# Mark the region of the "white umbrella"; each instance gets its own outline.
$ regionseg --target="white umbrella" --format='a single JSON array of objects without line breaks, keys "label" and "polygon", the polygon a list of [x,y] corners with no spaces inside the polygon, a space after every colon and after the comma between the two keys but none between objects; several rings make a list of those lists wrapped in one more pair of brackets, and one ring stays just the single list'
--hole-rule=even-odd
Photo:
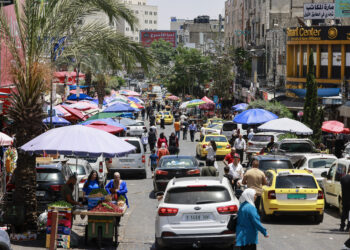
[{"label": "white umbrella", "polygon": [[277,132],[294,133],[300,135],[309,135],[313,134],[313,133],[312,129],[311,129],[302,123],[298,121],[292,119],[286,118],[279,118],[281,119],[277,119],[269,121],[258,127],[258,130],[265,131]]},{"label": "white umbrella", "polygon": [[13,141],[13,140],[14,139],[9,136],[1,132],[0,133],[0,146],[7,146],[12,145]]},{"label": "white umbrella", "polygon": [[183,102],[180,106],[180,107],[178,108],[183,109],[187,108],[187,103],[188,105],[189,101],[185,102]]}]

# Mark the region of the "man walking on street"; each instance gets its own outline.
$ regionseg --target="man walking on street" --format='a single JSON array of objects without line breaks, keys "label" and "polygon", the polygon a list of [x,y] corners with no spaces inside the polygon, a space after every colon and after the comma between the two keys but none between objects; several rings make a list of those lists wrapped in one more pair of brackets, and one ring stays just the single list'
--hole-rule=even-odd
[{"label": "man walking on street", "polygon": [[[340,231],[344,231],[345,225],[345,221],[348,219],[350,207],[350,167],[349,170],[347,174],[341,178],[340,183],[341,183],[342,199],[342,207],[343,207],[342,211],[341,220]],[[346,231],[349,231],[350,228],[349,219],[347,223]]]},{"label": "man walking on street", "polygon": [[174,125],[175,133],[177,138],[180,139],[180,131],[181,127],[180,129],[180,123],[178,119],[176,119]]},{"label": "man walking on street", "polygon": [[188,125],[187,119],[186,117],[182,123],[181,121],[181,124],[183,132],[183,140],[187,140],[187,134],[189,123]]},{"label": "man walking on street", "polygon": [[237,188],[237,184],[239,180],[243,179],[243,168],[241,164],[240,163],[240,159],[238,154],[235,154],[234,157],[233,163],[229,164],[229,173],[232,175],[234,183],[233,182],[234,190],[238,189]]},{"label": "man walking on street", "polygon": [[242,134],[239,134],[239,137],[235,140],[234,147],[236,148],[236,152],[240,155],[241,162],[243,162],[244,151],[246,150],[246,143],[244,139],[243,138]]},{"label": "man walking on street", "polygon": [[259,210],[260,204],[261,203],[262,187],[263,185],[267,185],[267,182],[266,177],[263,171],[259,170],[259,162],[258,160],[254,160],[252,164],[252,168],[246,172],[243,178],[242,184],[247,186],[249,188],[255,189],[257,197],[255,201],[255,205],[258,210]]},{"label": "man walking on street", "polygon": [[193,141],[194,143],[194,137],[197,130],[197,127],[195,123],[194,122],[193,120],[192,123],[189,127],[190,135],[192,143]]}]

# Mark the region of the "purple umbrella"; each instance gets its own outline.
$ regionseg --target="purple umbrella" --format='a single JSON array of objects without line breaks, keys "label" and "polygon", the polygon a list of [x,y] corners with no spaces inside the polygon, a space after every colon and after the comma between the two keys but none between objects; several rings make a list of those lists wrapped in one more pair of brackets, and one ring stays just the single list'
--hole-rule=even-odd
[{"label": "purple umbrella", "polygon": [[21,150],[31,153],[43,154],[45,152],[48,154],[55,154],[57,153],[65,155],[86,156],[97,157],[101,155],[108,157],[122,156],[135,150],[137,148],[114,135],[113,135],[101,130],[80,125],[73,125],[49,130],[30,141],[21,147]]}]

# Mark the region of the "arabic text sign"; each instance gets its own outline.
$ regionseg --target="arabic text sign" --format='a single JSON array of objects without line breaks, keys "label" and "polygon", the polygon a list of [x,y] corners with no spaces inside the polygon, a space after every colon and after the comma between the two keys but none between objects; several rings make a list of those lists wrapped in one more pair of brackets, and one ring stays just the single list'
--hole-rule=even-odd
[{"label": "arabic text sign", "polygon": [[165,41],[169,42],[174,46],[172,47],[177,47],[177,32],[175,31],[140,31],[140,41],[141,41],[143,46],[146,47],[150,47],[153,41],[159,40],[162,39]]},{"label": "arabic text sign", "polygon": [[335,16],[338,17],[350,17],[350,0],[336,0],[335,3]]},{"label": "arabic text sign", "polygon": [[333,3],[307,3],[305,4],[304,5],[304,19],[334,19],[335,17],[335,4]]}]

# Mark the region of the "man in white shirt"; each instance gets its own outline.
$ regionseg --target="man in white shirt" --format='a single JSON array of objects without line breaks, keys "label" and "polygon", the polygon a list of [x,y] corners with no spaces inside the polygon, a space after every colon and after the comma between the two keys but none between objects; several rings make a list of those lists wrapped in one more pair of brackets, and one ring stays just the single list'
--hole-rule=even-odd
[{"label": "man in white shirt", "polygon": [[205,135],[205,128],[206,127],[202,126],[200,132],[200,141],[202,141]]},{"label": "man in white shirt", "polygon": [[234,182],[233,186],[234,186],[235,190],[237,187],[237,183],[238,181],[243,179],[243,168],[241,164],[240,163],[240,159],[238,154],[235,154],[233,163],[229,164],[229,168],[230,168],[229,174],[231,174],[233,178]]},{"label": "man in white shirt", "polygon": [[234,143],[234,147],[236,148],[236,151],[239,155],[242,163],[243,161],[244,152],[246,149],[246,143],[244,139],[243,138],[243,137],[241,133],[237,139],[236,139]]},{"label": "man in white shirt", "polygon": [[183,114],[180,116],[180,120],[182,124],[187,118],[187,116]]}]

